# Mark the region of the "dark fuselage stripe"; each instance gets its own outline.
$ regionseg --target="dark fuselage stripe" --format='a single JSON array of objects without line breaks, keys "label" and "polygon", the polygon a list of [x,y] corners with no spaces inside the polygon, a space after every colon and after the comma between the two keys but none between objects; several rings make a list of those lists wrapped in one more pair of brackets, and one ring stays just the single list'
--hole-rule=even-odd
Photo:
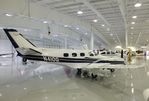
[{"label": "dark fuselage stripe", "polygon": [[[79,59],[81,58],[69,58],[57,57],[59,61],[57,62],[71,63],[95,63],[93,62],[98,63],[104,63],[117,64],[125,64],[124,61],[116,61],[102,60],[97,61],[98,59],[85,58]],[[25,57],[27,59],[32,60],[45,61],[43,56],[37,56],[31,55],[33,56],[29,55],[29,57],[27,54],[26,56],[22,56]],[[48,61],[46,62],[50,62],[52,61]],[[96,61],[98,62],[95,62]]]}]

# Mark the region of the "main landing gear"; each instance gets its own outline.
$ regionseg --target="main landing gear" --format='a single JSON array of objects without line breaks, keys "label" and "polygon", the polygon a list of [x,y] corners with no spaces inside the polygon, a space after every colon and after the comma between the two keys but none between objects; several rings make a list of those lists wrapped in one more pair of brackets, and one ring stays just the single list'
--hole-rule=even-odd
[{"label": "main landing gear", "polygon": [[93,80],[97,80],[97,76],[98,78],[97,74],[96,74],[91,73],[90,75],[89,71],[80,69],[78,67],[76,75],[78,77],[91,78]]},{"label": "main landing gear", "polygon": [[107,70],[110,70],[111,73],[115,72],[115,69],[108,68]]},{"label": "main landing gear", "polygon": [[[77,70],[76,76],[78,77],[89,78],[91,78],[93,80],[97,80],[98,76],[98,75],[93,73],[94,72],[89,73],[89,71],[80,69],[79,67]],[[110,74],[116,71],[115,70],[114,68],[106,68],[108,69],[104,68],[102,69],[106,71],[105,72],[112,72]],[[100,70],[99,72],[99,76],[100,76]],[[102,73],[103,76],[102,77],[105,75],[103,74]],[[107,70],[108,70],[109,71],[107,71]]]}]

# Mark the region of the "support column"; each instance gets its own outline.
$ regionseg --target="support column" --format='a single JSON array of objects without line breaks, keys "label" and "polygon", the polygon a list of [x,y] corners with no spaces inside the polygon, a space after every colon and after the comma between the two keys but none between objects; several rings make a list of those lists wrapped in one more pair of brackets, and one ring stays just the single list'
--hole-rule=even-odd
[{"label": "support column", "polygon": [[93,50],[94,48],[94,37],[93,33],[91,33],[91,37],[90,44],[90,49]]},{"label": "support column", "polygon": [[67,49],[67,37],[66,35],[64,40],[65,44],[65,49]]}]

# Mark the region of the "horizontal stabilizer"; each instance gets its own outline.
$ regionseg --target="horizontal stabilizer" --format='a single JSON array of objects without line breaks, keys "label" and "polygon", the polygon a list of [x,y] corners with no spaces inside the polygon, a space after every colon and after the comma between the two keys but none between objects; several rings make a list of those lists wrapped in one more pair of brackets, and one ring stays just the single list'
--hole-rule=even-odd
[{"label": "horizontal stabilizer", "polygon": [[41,55],[42,53],[30,48],[16,48],[17,51],[22,55]]}]

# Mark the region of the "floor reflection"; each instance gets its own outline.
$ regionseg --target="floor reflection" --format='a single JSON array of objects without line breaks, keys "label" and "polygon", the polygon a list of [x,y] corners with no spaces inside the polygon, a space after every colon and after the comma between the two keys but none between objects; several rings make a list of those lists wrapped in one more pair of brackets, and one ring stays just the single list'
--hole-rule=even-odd
[{"label": "floor reflection", "polygon": [[22,65],[21,60],[21,58],[17,57],[0,57],[0,101],[51,101],[49,100],[58,101],[112,101],[144,101],[144,98],[143,93],[145,89],[149,88],[149,61],[146,57],[140,56],[139,57],[135,57],[134,60],[136,64],[145,63],[145,66],[141,68],[125,69],[119,69],[115,71],[112,75],[108,77],[98,78],[98,81],[84,78],[76,78],[75,75],[76,71],[67,67],[60,66],[58,65],[39,62],[30,61],[27,65]]}]

